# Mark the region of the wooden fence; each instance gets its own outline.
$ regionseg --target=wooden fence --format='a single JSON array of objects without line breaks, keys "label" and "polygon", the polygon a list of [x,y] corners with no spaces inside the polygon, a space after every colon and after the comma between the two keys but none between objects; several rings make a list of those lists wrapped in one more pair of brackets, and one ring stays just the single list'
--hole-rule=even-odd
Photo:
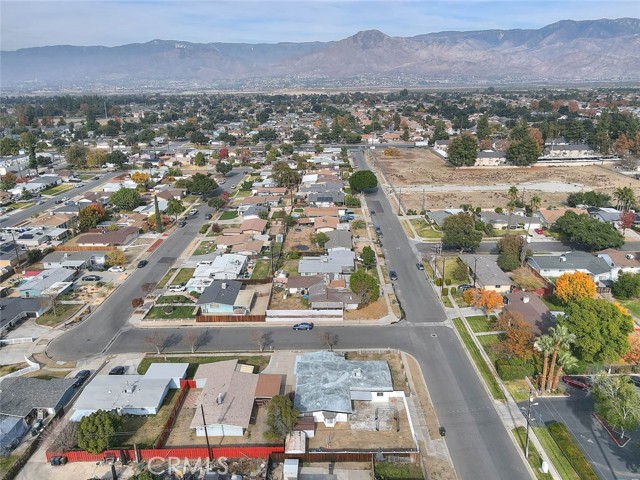
[{"label": "wooden fence", "polygon": [[54,247],[55,251],[60,251],[77,252],[84,251],[110,251],[117,250],[117,247],[113,246],[90,246],[72,245],[65,244],[59,245]]},{"label": "wooden fence", "polygon": [[168,418],[160,435],[154,444],[154,448],[158,449],[163,447],[173,427],[179,413],[190,390],[190,384],[186,382],[183,387],[182,381],[180,385],[181,389],[178,398]]},{"label": "wooden fence", "polygon": [[266,322],[266,315],[195,315],[196,322],[200,323],[204,323],[231,322],[242,323],[247,322]]}]

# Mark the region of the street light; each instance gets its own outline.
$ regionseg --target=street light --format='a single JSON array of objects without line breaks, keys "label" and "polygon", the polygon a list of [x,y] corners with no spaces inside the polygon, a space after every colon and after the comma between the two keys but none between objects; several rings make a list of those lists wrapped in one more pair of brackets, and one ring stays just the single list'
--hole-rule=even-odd
[{"label": "street light", "polygon": [[532,418],[531,417],[531,412],[532,406],[536,406],[540,403],[533,403],[533,391],[531,388],[529,391],[528,404],[526,416],[527,426],[526,432],[525,449],[525,458],[527,458],[528,460],[529,444],[530,426]]}]

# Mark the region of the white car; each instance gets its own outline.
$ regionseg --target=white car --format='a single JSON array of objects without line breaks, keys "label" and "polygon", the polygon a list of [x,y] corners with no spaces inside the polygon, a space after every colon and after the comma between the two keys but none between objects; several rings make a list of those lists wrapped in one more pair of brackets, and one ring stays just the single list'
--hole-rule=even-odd
[{"label": "white car", "polygon": [[108,269],[111,272],[123,272],[126,270],[121,266],[113,266]]},{"label": "white car", "polygon": [[171,292],[181,292],[186,291],[186,286],[182,284],[178,284],[180,285],[174,285],[170,287],[169,287],[168,291]]}]

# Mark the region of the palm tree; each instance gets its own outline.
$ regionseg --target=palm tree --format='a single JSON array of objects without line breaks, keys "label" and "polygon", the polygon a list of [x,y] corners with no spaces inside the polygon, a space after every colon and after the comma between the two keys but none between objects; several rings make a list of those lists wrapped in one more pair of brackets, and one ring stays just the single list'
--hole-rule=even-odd
[{"label": "palm tree", "polygon": [[547,381],[547,386],[551,385],[554,374],[558,353],[561,349],[568,349],[571,344],[575,343],[576,339],[576,334],[570,333],[567,327],[563,325],[560,325],[556,327],[551,327],[549,330],[551,334],[554,344],[553,352]]},{"label": "palm tree", "polygon": [[529,206],[531,213],[531,215],[528,228],[526,233],[529,233],[533,217],[535,213],[539,210],[541,205],[541,201],[540,197],[536,194],[530,199]]},{"label": "palm tree", "polygon": [[620,187],[615,190],[613,195],[617,202],[617,208],[621,210],[629,210],[636,206],[636,202],[635,195],[631,187]]},{"label": "palm tree", "polygon": [[543,359],[543,370],[540,382],[540,388],[541,392],[544,392],[546,387],[546,382],[548,370],[548,364],[549,356],[552,352],[554,347],[554,343],[553,338],[549,335],[543,335],[538,337],[534,344],[534,348],[542,353]]},{"label": "palm tree", "polygon": [[507,204],[507,210],[509,214],[507,234],[508,235],[510,234],[511,226],[512,214],[516,207],[516,203],[518,196],[518,188],[515,186],[511,186],[508,191],[508,197],[509,201]]},{"label": "palm tree", "polygon": [[564,349],[559,351],[557,360],[558,368],[554,378],[551,390],[556,390],[558,386],[559,381],[562,375],[567,371],[571,370],[577,366],[578,362],[577,358],[571,354],[570,350]]}]

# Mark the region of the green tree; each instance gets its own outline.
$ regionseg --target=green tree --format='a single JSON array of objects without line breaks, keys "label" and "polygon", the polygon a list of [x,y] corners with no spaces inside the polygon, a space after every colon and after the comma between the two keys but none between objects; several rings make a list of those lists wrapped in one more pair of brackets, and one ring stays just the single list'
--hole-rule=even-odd
[{"label": "green tree", "polygon": [[121,169],[125,163],[127,163],[128,159],[127,155],[123,153],[123,152],[119,150],[114,151],[109,153],[106,158],[106,163],[112,164],[116,166],[117,168]]},{"label": "green tree", "polygon": [[540,197],[536,194],[534,194],[530,200],[528,205],[529,209],[529,216],[530,214],[529,225],[527,231],[528,233],[530,230],[532,221],[535,214],[540,209],[542,201]]},{"label": "green tree", "polygon": [[216,172],[220,173],[224,176],[223,177],[233,169],[233,165],[231,163],[220,161],[218,161],[215,167]]},{"label": "green tree", "polygon": [[98,454],[112,446],[112,442],[115,435],[120,427],[120,420],[118,416],[113,413],[102,410],[98,410],[90,415],[83,417],[78,426],[77,436],[78,440],[78,447],[90,453]]},{"label": "green tree", "polygon": [[218,210],[223,207],[226,203],[225,200],[220,197],[214,197],[208,201],[208,205],[216,210]]},{"label": "green tree", "polygon": [[625,211],[631,210],[637,208],[637,203],[634,191],[631,187],[619,187],[614,192],[614,197],[617,203],[617,209]]},{"label": "green tree", "polygon": [[38,249],[32,249],[27,252],[27,261],[30,265],[39,261],[43,258],[43,254],[42,250]]},{"label": "green tree", "polygon": [[299,129],[292,131],[291,139],[297,146],[301,146],[300,145],[308,142],[309,138],[305,131],[300,129]]},{"label": "green tree", "polygon": [[206,175],[200,173],[196,173],[191,177],[191,181],[190,192],[199,195],[204,195],[213,191],[218,188],[218,184],[211,178]]},{"label": "green tree", "polygon": [[155,223],[155,228],[158,233],[162,233],[163,229],[162,222],[162,218],[159,207],[157,196],[154,195],[154,211],[155,219],[158,219]]},{"label": "green tree", "polygon": [[278,395],[271,398],[267,407],[267,419],[266,421],[268,428],[265,434],[266,437],[274,440],[279,439],[283,439],[286,435],[292,431],[298,419],[299,412],[294,409],[291,399],[287,396],[282,395]]},{"label": "green tree", "polygon": [[571,345],[575,343],[577,338],[576,334],[570,332],[567,326],[562,324],[549,328],[550,335],[553,341],[554,346],[551,359],[547,381],[547,386],[552,386],[556,364],[559,352],[562,350],[568,350]]},{"label": "green tree", "polygon": [[290,168],[288,164],[283,161],[281,161],[274,164],[272,168],[272,177],[276,183],[280,187],[285,187],[290,188],[295,185],[300,181],[300,176],[298,172]]},{"label": "green tree", "polygon": [[489,138],[491,132],[488,119],[488,116],[485,114],[478,119],[477,123],[476,132],[478,140],[481,141]]},{"label": "green tree", "polygon": [[350,194],[346,194],[345,197],[345,205],[348,207],[355,208],[359,208],[361,207],[361,203],[360,199],[356,196]]},{"label": "green tree", "polygon": [[633,329],[633,322],[631,317],[617,305],[601,298],[590,298],[571,303],[566,307],[565,314],[559,321],[561,325],[565,325],[569,332],[576,335],[575,347],[578,358],[586,362],[614,362],[630,350],[629,336]]},{"label": "green tree", "polygon": [[620,272],[616,281],[613,283],[612,288],[613,295],[617,298],[622,299],[628,299],[640,297],[640,274],[636,274],[628,272]]},{"label": "green tree", "polygon": [[8,191],[14,188],[17,183],[17,178],[15,174],[11,172],[7,172],[6,174],[0,177],[0,190]]},{"label": "green tree", "polygon": [[514,142],[507,148],[507,160],[514,165],[521,166],[526,166],[537,162],[540,152],[537,142],[529,136],[520,141]]},{"label": "green tree", "polygon": [[371,275],[370,275],[364,270],[360,269],[351,275],[349,283],[351,291],[360,296],[361,302],[362,305],[366,305],[377,300],[379,297],[379,287],[377,279]]},{"label": "green tree", "polygon": [[364,246],[360,256],[362,260],[362,264],[367,270],[374,267],[376,263],[376,256],[374,250],[368,246]]},{"label": "green tree", "polygon": [[209,139],[208,137],[204,135],[205,134],[200,131],[196,131],[190,134],[190,141],[192,144],[196,144],[203,145],[208,143]]},{"label": "green tree", "polygon": [[16,139],[7,136],[0,139],[0,156],[8,156],[17,155],[19,151],[20,147],[19,143]]},{"label": "green tree", "polygon": [[469,268],[460,258],[456,258],[456,264],[452,274],[453,279],[458,282],[466,282],[469,277]]},{"label": "green tree", "polygon": [[554,230],[558,232],[563,239],[581,244],[591,250],[600,250],[608,248],[620,248],[624,243],[624,238],[620,232],[611,224],[602,222],[585,214],[577,214],[571,211],[568,211],[558,219],[554,226]]},{"label": "green tree", "polygon": [[80,168],[85,167],[86,165],[88,150],[88,148],[81,145],[75,144],[67,147],[65,154],[66,160],[68,164]]},{"label": "green tree", "polygon": [[204,154],[202,152],[198,152],[195,156],[193,161],[194,165],[199,166],[205,166],[206,162]]},{"label": "green tree", "polygon": [[567,198],[567,204],[571,207],[575,207],[578,205],[585,205],[597,207],[605,207],[609,205],[611,198],[610,196],[604,193],[592,191],[586,192],[577,192],[569,194]]},{"label": "green tree", "polygon": [[141,199],[140,195],[136,190],[127,188],[121,188],[110,197],[110,202],[119,210],[132,211],[141,204]]},{"label": "green tree", "polygon": [[448,140],[449,136],[446,130],[445,122],[441,120],[436,120],[435,125],[434,132],[431,138],[431,144],[438,140]]},{"label": "green tree", "polygon": [[78,214],[78,226],[81,231],[86,231],[92,228],[95,228],[99,222],[103,221],[105,217],[105,211],[103,207],[99,205],[95,204],[91,204],[81,209]]},{"label": "green tree", "polygon": [[20,197],[21,200],[28,200],[32,198],[33,196],[33,194],[28,190],[24,187],[23,186],[22,191]]},{"label": "green tree", "polygon": [[107,265],[112,266],[121,266],[126,264],[127,260],[125,255],[123,251],[119,250],[112,250],[107,253],[106,257],[106,261]]},{"label": "green tree", "polygon": [[324,249],[324,248],[326,244],[329,240],[329,238],[327,234],[323,232],[319,232],[313,236],[313,243]]},{"label": "green tree", "polygon": [[506,271],[512,271],[521,266],[521,260],[523,257],[523,249],[526,249],[526,242],[522,236],[510,235],[512,236],[506,236],[500,239],[497,244],[497,247],[499,254],[497,262],[500,267],[501,268]]},{"label": "green tree", "polygon": [[482,238],[482,232],[475,229],[475,222],[472,216],[466,213],[460,213],[446,217],[443,223],[443,235],[442,244],[447,248],[458,248],[466,250],[473,250],[477,249]]},{"label": "green tree", "polygon": [[177,222],[177,217],[180,213],[184,212],[185,208],[182,201],[179,199],[171,197],[168,202],[166,213],[173,216]]},{"label": "green tree", "polygon": [[625,435],[625,431],[634,431],[640,424],[640,395],[639,391],[630,381],[629,376],[612,376],[603,373],[595,377],[592,390],[592,394],[595,400],[595,411],[605,422],[621,432],[623,438]]},{"label": "green tree", "polygon": [[470,135],[466,134],[451,140],[447,149],[448,161],[454,166],[473,166],[475,163],[477,158],[478,150],[477,144],[475,138]]},{"label": "green tree", "polygon": [[540,390],[545,393],[547,385],[549,358],[552,353],[554,349],[554,340],[551,335],[543,335],[538,337],[534,343],[534,348],[542,354],[543,360],[543,367],[542,374],[540,378]]},{"label": "green tree", "polygon": [[362,170],[353,173],[349,178],[349,184],[353,192],[361,192],[365,190],[376,188],[378,184],[378,180],[373,172],[369,170]]}]

